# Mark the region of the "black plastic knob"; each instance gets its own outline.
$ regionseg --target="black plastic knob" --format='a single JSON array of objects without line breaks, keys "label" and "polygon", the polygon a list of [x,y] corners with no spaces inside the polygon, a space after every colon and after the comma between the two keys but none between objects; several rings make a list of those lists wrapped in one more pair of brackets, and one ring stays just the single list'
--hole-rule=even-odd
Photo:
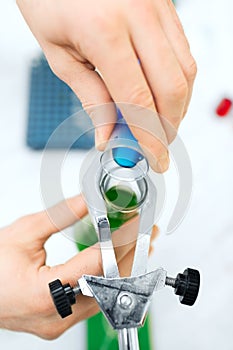
[{"label": "black plastic knob", "polygon": [[194,269],[188,268],[182,273],[184,274],[178,274],[175,281],[175,294],[180,296],[179,299],[181,303],[190,306],[192,306],[195,302],[197,298],[199,290],[200,284],[200,272]]},{"label": "black plastic knob", "polygon": [[75,294],[73,290],[69,284],[66,284],[62,285],[61,281],[58,279],[54,281],[50,283],[49,282],[49,287],[52,298],[55,306],[59,314],[62,318],[64,318],[72,314],[72,310],[71,305],[75,304],[76,302]]}]

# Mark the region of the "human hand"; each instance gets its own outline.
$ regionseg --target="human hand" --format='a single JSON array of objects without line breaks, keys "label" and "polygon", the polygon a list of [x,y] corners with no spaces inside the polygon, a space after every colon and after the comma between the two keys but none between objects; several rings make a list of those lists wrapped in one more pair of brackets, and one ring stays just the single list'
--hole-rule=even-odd
[{"label": "human hand", "polygon": [[[73,314],[65,319],[61,319],[54,306],[49,292],[48,283],[58,278],[64,283],[69,283],[74,286],[83,274],[102,275],[102,262],[98,244],[79,253],[64,264],[51,267],[46,266],[46,253],[44,245],[48,238],[54,233],[72,224],[86,214],[86,207],[81,196],[77,196],[61,203],[46,211],[26,216],[19,219],[11,225],[0,230],[0,276],[1,280],[0,297],[0,328],[4,328],[17,331],[29,332],[46,339],[53,339],[62,334],[65,330],[81,320],[91,316],[98,311],[97,305],[93,299],[79,295],[76,303],[73,307]],[[132,238],[132,233],[136,231],[136,221],[125,225],[113,234],[117,245],[115,251],[121,275],[129,275],[132,261],[135,242]],[[155,236],[156,228],[153,229]]]},{"label": "human hand", "polygon": [[113,104],[107,105],[105,111],[99,110],[97,106],[113,101],[121,103],[120,108],[134,135],[139,141],[149,159],[151,165],[154,170],[162,172],[167,169],[169,163],[167,146],[174,139],[178,127],[187,110],[191,96],[193,84],[196,73],[196,64],[190,52],[190,48],[171,0],[98,0],[17,0],[18,5],[30,28],[39,42],[55,74],[69,85],[80,99],[84,107],[90,115],[96,127],[96,145],[105,144],[111,133],[116,116]]}]

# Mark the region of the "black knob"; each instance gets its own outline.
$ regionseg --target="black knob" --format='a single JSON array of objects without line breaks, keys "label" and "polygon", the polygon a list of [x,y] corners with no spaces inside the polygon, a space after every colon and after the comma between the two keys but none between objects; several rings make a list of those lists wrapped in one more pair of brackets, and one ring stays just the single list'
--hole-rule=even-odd
[{"label": "black knob", "polygon": [[49,285],[50,292],[53,299],[54,304],[59,314],[62,318],[64,318],[72,314],[72,312],[71,305],[75,304],[76,300],[74,291],[73,290],[69,284],[64,284],[63,286],[61,282],[58,278],[57,280],[51,282]]},{"label": "black knob", "polygon": [[194,269],[188,268],[182,273],[184,274],[178,274],[175,281],[175,294],[180,296],[179,298],[181,303],[190,306],[192,306],[195,302],[197,298],[199,290],[200,284],[200,272]]}]

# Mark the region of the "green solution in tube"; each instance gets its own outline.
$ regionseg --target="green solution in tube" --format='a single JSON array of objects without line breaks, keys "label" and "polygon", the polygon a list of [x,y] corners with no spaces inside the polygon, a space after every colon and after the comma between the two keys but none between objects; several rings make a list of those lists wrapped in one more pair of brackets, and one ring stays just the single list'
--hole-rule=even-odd
[{"label": "green solution in tube", "polygon": [[[113,232],[135,215],[135,211],[121,212],[127,209],[137,208],[137,198],[135,193],[127,187],[119,186],[114,186],[105,192],[106,202],[113,203],[114,207],[120,211],[113,210],[109,205],[108,216],[111,232]],[[87,350],[118,350],[118,336],[116,331],[112,329],[102,312],[100,312],[87,320]],[[75,234],[76,242],[85,242],[85,244],[81,243],[77,243],[77,247],[81,251],[89,246],[94,244],[98,241],[96,233],[89,216],[88,216],[76,224],[75,229]],[[143,327],[138,330],[140,348],[143,349],[152,350],[152,346],[150,334],[150,317],[147,318]]]}]

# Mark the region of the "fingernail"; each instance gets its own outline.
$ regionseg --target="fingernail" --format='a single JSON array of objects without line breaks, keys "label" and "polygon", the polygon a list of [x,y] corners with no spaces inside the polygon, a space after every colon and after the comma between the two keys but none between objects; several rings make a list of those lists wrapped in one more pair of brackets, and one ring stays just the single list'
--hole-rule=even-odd
[{"label": "fingernail", "polygon": [[96,128],[95,131],[95,145],[98,150],[103,151],[105,149],[106,145],[106,140],[104,140],[103,135],[100,129]]},{"label": "fingernail", "polygon": [[169,165],[170,161],[169,159],[168,152],[165,153],[161,156],[158,158],[156,166],[157,169],[156,170],[157,172],[162,173],[166,171],[167,170],[168,170]]}]

